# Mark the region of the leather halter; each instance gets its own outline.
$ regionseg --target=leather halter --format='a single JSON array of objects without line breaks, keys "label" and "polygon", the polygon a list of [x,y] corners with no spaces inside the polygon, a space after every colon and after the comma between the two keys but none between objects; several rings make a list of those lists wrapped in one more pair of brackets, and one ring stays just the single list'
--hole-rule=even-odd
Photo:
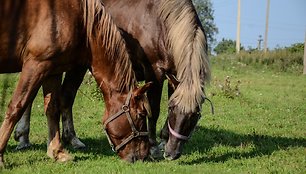
[{"label": "leather halter", "polygon": [[[169,119],[167,122],[169,131],[172,135],[178,139],[186,141],[190,139],[188,138],[190,138],[192,133],[193,133],[194,129],[190,132],[189,136],[186,136],[181,134],[177,132],[175,132],[175,130],[171,128],[169,121]],[[211,100],[205,97],[204,100],[205,100],[209,101],[211,106],[211,111],[213,115],[214,113],[214,107]],[[199,120],[201,117],[201,116],[197,119]]]},{"label": "leather halter", "polygon": [[[115,114],[107,119],[103,125],[107,138],[111,147],[114,152],[118,152],[119,150],[133,139],[137,137],[143,136],[147,136],[150,134],[147,132],[140,132],[137,130],[130,114],[130,106],[129,108],[130,100],[132,95],[132,91],[129,92],[124,105],[122,106],[120,111]],[[121,142],[119,145],[115,146],[115,145],[111,140],[106,128],[107,124],[111,122],[122,115],[124,114],[126,115],[130,125],[132,131],[131,135]]]},{"label": "leather halter", "polygon": [[168,128],[171,134],[178,139],[185,140],[186,141],[190,138],[191,134],[188,136],[183,135],[176,132],[171,128],[169,121],[168,122]]}]

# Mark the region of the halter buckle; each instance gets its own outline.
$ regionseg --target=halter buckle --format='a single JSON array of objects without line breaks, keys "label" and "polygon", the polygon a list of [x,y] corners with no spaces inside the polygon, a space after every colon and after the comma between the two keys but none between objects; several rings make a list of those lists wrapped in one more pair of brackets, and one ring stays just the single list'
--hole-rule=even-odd
[{"label": "halter buckle", "polygon": [[124,104],[121,109],[122,109],[123,112],[129,112],[129,110],[130,110],[128,105]]}]

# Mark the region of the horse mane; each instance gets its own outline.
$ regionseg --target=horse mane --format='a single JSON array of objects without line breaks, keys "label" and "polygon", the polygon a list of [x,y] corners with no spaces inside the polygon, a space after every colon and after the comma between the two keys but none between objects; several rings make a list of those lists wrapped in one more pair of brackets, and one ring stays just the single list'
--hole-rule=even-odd
[{"label": "horse mane", "polygon": [[205,82],[210,81],[210,65],[207,53],[207,43],[205,34],[201,26],[197,22],[197,15],[191,0],[161,0],[159,7],[159,16],[164,20],[167,30],[168,38],[167,45],[172,53],[177,73],[177,79],[181,82],[170,98],[169,102],[178,106],[186,113],[195,111],[197,107],[201,108],[201,104],[204,102],[205,96],[204,90]]},{"label": "horse mane", "polygon": [[130,90],[133,88],[136,83],[136,78],[133,70],[131,61],[129,53],[127,49],[125,41],[122,36],[118,27],[116,26],[111,17],[106,11],[103,4],[100,0],[83,0],[83,5],[84,11],[83,18],[87,36],[89,43],[93,43],[97,44],[106,50],[103,52],[110,61],[115,64],[114,77],[115,82],[119,82],[117,87],[119,91]]}]

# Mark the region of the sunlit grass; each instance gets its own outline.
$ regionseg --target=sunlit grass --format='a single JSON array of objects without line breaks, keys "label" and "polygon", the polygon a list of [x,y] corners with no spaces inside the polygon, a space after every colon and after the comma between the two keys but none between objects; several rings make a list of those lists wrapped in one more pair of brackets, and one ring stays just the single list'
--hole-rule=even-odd
[{"label": "sunlit grass", "polygon": [[[234,62],[215,61],[213,65],[213,75],[211,84],[206,90],[208,97],[213,101],[215,109],[215,115],[211,115],[209,103],[203,103],[202,117],[191,139],[184,147],[184,153],[181,158],[175,161],[136,162],[135,164],[129,164],[121,160],[111,150],[101,127],[101,119],[104,108],[103,102],[94,92],[96,87],[95,83],[87,83],[91,80],[87,76],[77,96],[74,107],[74,113],[75,127],[78,135],[88,147],[82,151],[75,150],[68,146],[68,151],[75,157],[75,161],[62,164],[55,162],[47,157],[46,153],[47,131],[46,117],[43,113],[43,103],[41,90],[33,105],[33,112],[31,122],[31,131],[30,138],[33,145],[29,150],[21,151],[14,151],[17,144],[11,137],[5,154],[6,166],[0,173],[51,173],[122,173],[126,174],[145,173],[240,173],[306,173],[306,83],[305,76],[294,73],[285,73],[264,68],[247,66]],[[18,75],[0,75],[0,94],[6,91],[5,99],[2,94],[0,100],[5,102],[1,102],[0,119],[3,117]],[[220,87],[228,76],[233,87],[240,80],[239,90],[240,94],[229,98]],[[161,108],[161,117],[158,123],[158,130],[160,130],[167,112],[167,96],[164,92]],[[8,77],[8,85],[3,89],[3,80]],[[165,84],[164,91],[168,91]]]}]

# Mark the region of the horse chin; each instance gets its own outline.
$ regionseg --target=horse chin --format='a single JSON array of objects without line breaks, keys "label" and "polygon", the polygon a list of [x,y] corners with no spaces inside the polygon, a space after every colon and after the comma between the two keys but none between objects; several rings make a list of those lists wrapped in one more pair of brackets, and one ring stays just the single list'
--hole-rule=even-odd
[{"label": "horse chin", "polygon": [[[149,148],[148,143],[144,142],[142,142],[139,146],[138,148],[133,147],[133,148],[129,146],[125,146],[125,148],[119,151],[118,154],[122,160],[127,161],[125,162],[133,163],[137,161],[146,161],[149,157]],[[134,150],[137,149],[139,150]]]},{"label": "horse chin", "polygon": [[167,152],[165,151],[163,155],[166,160],[170,160],[169,161],[178,159],[181,155],[181,153],[175,153]]},{"label": "horse chin", "polygon": [[142,162],[148,159],[146,158],[148,157],[140,157],[134,154],[130,154],[125,156],[123,156],[125,157],[121,156],[121,159],[129,163],[133,163],[137,161],[141,161]]},{"label": "horse chin", "polygon": [[183,144],[181,141],[176,142],[178,143],[172,144],[168,141],[169,142],[165,144],[164,149],[164,153],[163,155],[166,160],[174,160],[178,159],[181,155],[181,151]]}]

